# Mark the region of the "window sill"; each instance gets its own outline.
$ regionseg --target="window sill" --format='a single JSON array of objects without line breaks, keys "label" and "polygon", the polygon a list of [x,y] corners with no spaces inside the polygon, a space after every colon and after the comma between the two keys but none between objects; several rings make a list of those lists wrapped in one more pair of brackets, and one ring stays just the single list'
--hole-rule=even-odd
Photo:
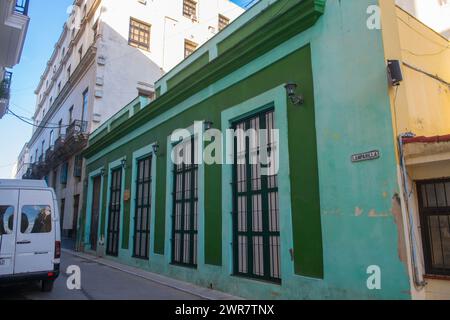
[{"label": "window sill", "polygon": [[258,283],[262,283],[270,285],[281,286],[282,284],[282,279],[278,280],[270,280],[262,278],[249,276],[238,274],[231,274],[231,276],[237,279],[245,280]]},{"label": "window sill", "polygon": [[450,275],[435,275],[428,274],[424,275],[425,280],[426,279],[439,280],[450,281]]},{"label": "window sill", "polygon": [[180,263],[171,262],[173,263],[170,263],[171,266],[183,268],[187,269],[198,270],[198,266],[196,265],[192,265]]}]

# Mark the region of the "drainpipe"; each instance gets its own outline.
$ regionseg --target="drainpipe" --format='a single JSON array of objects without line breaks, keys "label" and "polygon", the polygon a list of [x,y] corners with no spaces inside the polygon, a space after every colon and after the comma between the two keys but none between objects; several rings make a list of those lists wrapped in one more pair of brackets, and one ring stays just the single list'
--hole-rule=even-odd
[{"label": "drainpipe", "polygon": [[408,221],[409,226],[408,231],[410,247],[412,254],[413,280],[416,291],[421,291],[427,284],[424,280],[422,275],[419,269],[418,264],[417,242],[415,234],[415,222],[411,208],[410,203],[410,190],[409,183],[406,166],[403,149],[403,138],[411,138],[415,136],[415,134],[408,132],[410,133],[404,133],[399,135],[398,142],[400,158],[400,163],[402,174],[402,183],[405,200],[406,209],[408,214]]}]

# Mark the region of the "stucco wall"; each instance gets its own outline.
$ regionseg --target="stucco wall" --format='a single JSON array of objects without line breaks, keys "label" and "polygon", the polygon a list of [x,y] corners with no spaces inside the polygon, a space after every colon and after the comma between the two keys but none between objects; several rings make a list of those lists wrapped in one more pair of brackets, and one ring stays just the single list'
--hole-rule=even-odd
[{"label": "stucco wall", "polygon": [[[149,263],[131,259],[128,240],[130,230],[129,203],[125,208],[123,220],[124,233],[120,255],[120,261],[207,286],[211,283],[216,288],[249,298],[318,298],[327,299],[342,298],[365,299],[383,298],[410,299],[409,279],[404,255],[405,247],[396,201],[398,190],[397,184],[395,151],[381,31],[367,29],[367,6],[378,3],[374,0],[352,0],[343,2],[328,1],[325,13],[314,26],[199,92],[167,112],[154,115],[154,119],[117,140],[89,160],[87,171],[92,172],[124,156],[129,160],[132,151],[159,140],[162,148],[158,157],[154,246]],[[230,256],[225,254],[228,244],[224,243],[228,232],[224,227],[229,212],[217,211],[218,203],[229,201],[220,196],[227,181],[220,183],[222,167],[205,167],[205,247],[200,247],[199,254],[205,255],[206,264],[199,266],[199,272],[169,265],[170,233],[166,226],[170,215],[165,205],[169,195],[166,190],[166,151],[163,143],[172,130],[192,125],[193,120],[213,119],[216,127],[220,123],[219,112],[270,91],[293,79],[298,83],[308,102],[303,108],[287,103],[288,153],[291,178],[289,191],[292,220],[284,230],[294,230],[284,243],[282,263],[287,273],[281,286],[232,277],[229,270]],[[382,273],[382,290],[369,290],[367,286],[367,268],[373,265],[379,266]],[[352,154],[378,149],[382,156],[378,160],[354,164],[350,161]],[[287,252],[293,245],[295,249],[294,263],[290,260]],[[131,184],[129,167],[126,173],[126,186]],[[103,199],[105,208],[107,185],[105,183]],[[216,259],[219,251],[223,259]],[[106,227],[102,218],[102,231]]]}]

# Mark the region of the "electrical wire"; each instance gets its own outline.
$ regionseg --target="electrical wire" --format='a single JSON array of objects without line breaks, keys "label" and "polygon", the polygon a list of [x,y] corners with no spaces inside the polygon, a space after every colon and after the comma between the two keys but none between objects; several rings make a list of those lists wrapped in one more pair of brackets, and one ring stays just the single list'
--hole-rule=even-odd
[{"label": "electrical wire", "polygon": [[37,128],[48,129],[55,129],[66,128],[70,126],[71,125],[65,125],[52,127],[46,126],[37,125],[33,123],[28,121],[15,113],[9,109],[7,110],[7,114],[11,115],[15,117],[21,121],[27,124]]},{"label": "electrical wire", "polygon": [[[404,24],[415,32],[420,35],[424,38],[434,43],[439,46],[443,47],[448,48],[450,47],[450,45],[445,45],[429,38],[429,37],[420,32],[415,28],[410,25],[409,23],[402,19],[403,18],[398,17],[398,19],[404,23]],[[433,31],[435,32],[434,29]],[[443,39],[445,39],[444,37]]]},{"label": "electrical wire", "polygon": [[407,52],[412,55],[415,56],[419,57],[432,56],[440,55],[441,54],[447,50],[450,49],[450,45],[447,47],[446,47],[438,52],[434,53],[430,53],[418,54],[411,51],[407,49],[401,49],[406,52]]}]

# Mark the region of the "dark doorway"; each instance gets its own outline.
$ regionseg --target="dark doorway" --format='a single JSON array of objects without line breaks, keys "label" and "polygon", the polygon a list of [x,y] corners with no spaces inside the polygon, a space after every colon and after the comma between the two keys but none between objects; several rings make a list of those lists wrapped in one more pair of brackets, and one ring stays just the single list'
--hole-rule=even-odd
[{"label": "dark doorway", "polygon": [[79,195],[75,195],[74,198],[73,213],[73,217],[72,228],[71,237],[72,239],[76,239],[77,233],[78,220],[79,208],[79,203],[80,197]]},{"label": "dark doorway", "polygon": [[108,227],[107,234],[107,246],[106,251],[107,255],[114,256],[118,256],[119,243],[120,229],[120,222],[121,200],[122,194],[121,190],[122,180],[122,168],[111,170],[110,198],[109,207]]},{"label": "dark doorway", "polygon": [[101,176],[93,178],[93,187],[91,215],[90,236],[90,241],[91,249],[95,251],[97,250],[98,232],[98,228],[100,209],[100,203],[101,181]]}]

